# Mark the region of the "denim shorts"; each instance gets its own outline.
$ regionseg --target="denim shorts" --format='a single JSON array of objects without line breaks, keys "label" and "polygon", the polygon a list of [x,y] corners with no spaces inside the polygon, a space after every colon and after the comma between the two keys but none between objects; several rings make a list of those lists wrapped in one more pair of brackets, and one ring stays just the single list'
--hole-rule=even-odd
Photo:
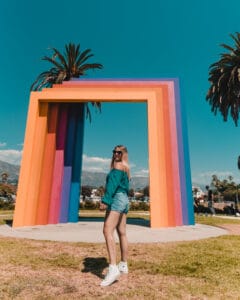
[{"label": "denim shorts", "polygon": [[118,213],[123,213],[127,214],[129,209],[129,202],[128,197],[126,193],[119,192],[114,195],[112,204],[110,205],[108,205],[108,210],[115,211],[120,212]]}]

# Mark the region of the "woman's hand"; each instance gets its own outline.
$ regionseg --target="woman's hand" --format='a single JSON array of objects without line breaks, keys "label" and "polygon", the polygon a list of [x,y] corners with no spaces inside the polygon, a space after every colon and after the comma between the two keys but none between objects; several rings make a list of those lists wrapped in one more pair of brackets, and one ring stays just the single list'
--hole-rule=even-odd
[{"label": "woman's hand", "polygon": [[100,203],[99,210],[102,211],[106,210],[107,209],[107,205],[101,202]]}]

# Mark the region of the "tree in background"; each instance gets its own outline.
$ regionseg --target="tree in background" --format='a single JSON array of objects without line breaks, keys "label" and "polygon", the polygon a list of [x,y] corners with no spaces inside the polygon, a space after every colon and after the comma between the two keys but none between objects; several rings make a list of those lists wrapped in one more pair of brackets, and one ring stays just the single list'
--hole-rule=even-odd
[{"label": "tree in background", "polygon": [[102,186],[101,186],[97,189],[96,194],[96,196],[103,197],[105,190],[106,189]]},{"label": "tree in background", "polygon": [[233,180],[233,178],[232,176],[228,176],[228,178],[226,179],[221,180],[215,175],[212,176],[211,186],[215,187],[214,188],[213,193],[218,200],[218,198],[222,198],[226,201],[231,201],[236,202],[236,201],[238,198],[238,191],[240,187],[240,185],[236,184]]},{"label": "tree in background", "polygon": [[87,198],[85,197],[90,197],[92,192],[92,188],[88,186],[82,186],[81,189],[81,194],[83,197],[83,201]]},{"label": "tree in background", "polygon": [[[229,52],[221,54],[220,60],[210,65],[209,78],[210,86],[206,98],[209,103],[211,107],[211,111],[216,115],[218,111],[222,114],[224,121],[227,121],[228,115],[230,114],[236,126],[238,125],[240,102],[240,33],[236,32],[236,35],[230,35],[234,42],[234,46],[230,46],[225,44],[220,45]],[[226,188],[226,185],[223,181],[220,186],[220,190]],[[234,184],[237,191],[237,203],[238,201],[238,186],[235,182]],[[240,169],[240,155],[237,162],[238,169]],[[217,184],[220,182],[216,181],[216,188],[218,188]],[[233,180],[229,179],[230,183]],[[220,193],[225,191],[219,191]]]},{"label": "tree in background", "polygon": [[130,189],[129,190],[128,195],[129,197],[134,198],[134,189],[132,188]]},{"label": "tree in background", "polygon": [[1,179],[2,183],[7,183],[9,175],[7,174],[9,173],[3,172],[1,175]]},{"label": "tree in background", "polygon": [[147,187],[144,187],[143,192],[144,196],[150,197],[149,196],[149,186],[145,186]]},{"label": "tree in background", "polygon": [[[80,44],[76,45],[71,43],[65,45],[65,53],[63,54],[55,48],[50,48],[53,52],[52,57],[44,56],[41,60],[47,61],[54,66],[48,70],[41,73],[36,79],[33,83],[30,89],[34,91],[40,90],[45,87],[52,87],[53,84],[58,84],[64,81],[68,81],[74,78],[78,78],[84,76],[88,70],[101,69],[103,68],[103,65],[99,63],[85,63],[94,55],[91,53],[91,49],[87,49],[81,52],[80,48]],[[86,103],[86,115],[91,121],[91,116],[89,107]],[[97,107],[100,111],[101,107],[101,102],[91,102],[93,106]]]},{"label": "tree in background", "polygon": [[221,54],[220,60],[210,65],[209,77],[210,87],[207,94],[206,98],[209,103],[211,107],[211,111],[216,115],[219,110],[222,115],[225,122],[227,120],[229,112],[236,126],[237,126],[239,116],[240,96],[240,33],[237,32],[235,36],[231,34],[230,37],[234,40],[235,44],[233,47],[223,44],[221,46],[230,52]]}]

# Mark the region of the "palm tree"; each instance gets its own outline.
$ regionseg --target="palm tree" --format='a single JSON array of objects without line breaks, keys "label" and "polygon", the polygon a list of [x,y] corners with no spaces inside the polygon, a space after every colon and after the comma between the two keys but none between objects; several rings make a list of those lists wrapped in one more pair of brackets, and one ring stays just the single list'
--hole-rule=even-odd
[{"label": "palm tree", "polygon": [[221,46],[230,52],[221,54],[221,59],[210,66],[209,76],[210,86],[206,98],[209,103],[211,107],[212,112],[216,115],[219,110],[222,115],[225,122],[227,120],[229,112],[236,126],[238,124],[240,101],[240,33],[237,32],[235,36],[230,34],[235,43],[234,48],[223,43]]},{"label": "palm tree", "polygon": [[[54,66],[49,70],[41,73],[33,83],[30,89],[34,91],[40,90],[45,87],[52,87],[53,84],[61,83],[64,81],[68,81],[74,78],[78,78],[85,75],[87,70],[92,69],[101,69],[103,68],[102,64],[98,63],[86,63],[87,60],[93,56],[91,49],[87,49],[81,52],[80,49],[80,44],[77,45],[70,43],[65,46],[65,53],[61,54],[56,48],[50,48],[53,52],[52,57],[45,56],[41,59],[49,62]],[[87,116],[91,121],[91,116],[90,111],[88,105],[86,105],[86,112]],[[102,105],[98,102],[91,102],[93,106],[95,106],[100,110]]]}]

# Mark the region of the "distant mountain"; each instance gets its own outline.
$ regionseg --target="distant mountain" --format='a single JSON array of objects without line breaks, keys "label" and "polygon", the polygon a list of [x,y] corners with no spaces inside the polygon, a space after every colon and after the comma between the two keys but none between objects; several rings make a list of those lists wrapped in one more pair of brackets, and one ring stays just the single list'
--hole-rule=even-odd
[{"label": "distant mountain", "polygon": [[[100,173],[84,171],[82,173],[81,183],[85,186],[86,185],[96,187],[104,186],[107,174],[98,172]],[[146,177],[132,177],[130,183],[130,188],[137,189],[141,189],[145,187],[149,184],[149,179]]]},{"label": "distant mountain", "polygon": [[14,165],[6,162],[0,161],[0,176],[3,173],[7,173],[8,175],[8,182],[11,183],[17,183],[19,175],[20,166]]},{"label": "distant mountain", "polygon": [[141,189],[149,185],[149,178],[147,177],[132,177],[130,183],[130,188],[133,188],[134,190]]},{"label": "distant mountain", "polygon": [[[106,175],[108,174],[104,173],[100,173],[93,172],[83,171],[81,181],[82,185],[86,185],[94,187],[98,187],[103,186],[105,185]],[[18,182],[18,181],[20,166],[15,165],[7,163],[7,162],[0,161],[0,175],[5,172],[9,175],[8,180],[9,183],[14,183]],[[130,188],[137,189],[141,189],[148,185],[148,178],[144,177],[133,177],[131,180],[130,184]]]},{"label": "distant mountain", "polygon": [[83,186],[87,186],[98,187],[103,186],[105,185],[106,175],[105,173],[97,172],[82,171],[81,183]]}]

